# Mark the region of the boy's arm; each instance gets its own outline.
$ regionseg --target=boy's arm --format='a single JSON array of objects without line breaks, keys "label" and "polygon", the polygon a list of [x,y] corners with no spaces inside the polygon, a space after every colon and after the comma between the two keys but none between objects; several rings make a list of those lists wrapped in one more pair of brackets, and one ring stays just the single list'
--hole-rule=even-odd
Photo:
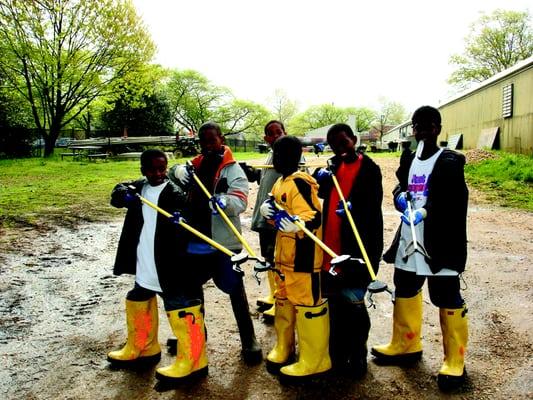
[{"label": "boy's arm", "polygon": [[[119,208],[128,207],[137,200],[135,193],[140,193],[139,182],[141,181],[132,182],[134,181],[130,181],[117,184],[112,191],[111,196],[110,204],[114,207]],[[127,186],[134,185],[136,188],[135,192]]]},{"label": "boy's arm", "polygon": [[237,216],[246,210],[249,188],[248,181],[244,172],[240,166],[236,163],[227,166],[227,173],[226,178],[228,187],[226,192],[216,193],[220,196],[224,196],[226,203],[226,207],[224,211],[228,216]]}]

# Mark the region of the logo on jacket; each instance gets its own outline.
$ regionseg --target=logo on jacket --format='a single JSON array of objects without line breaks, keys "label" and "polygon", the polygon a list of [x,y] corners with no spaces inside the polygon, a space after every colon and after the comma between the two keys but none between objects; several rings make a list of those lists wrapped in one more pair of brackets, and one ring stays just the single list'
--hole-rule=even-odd
[{"label": "logo on jacket", "polygon": [[281,199],[282,203],[286,203],[287,199],[287,194],[285,193],[283,193],[281,197]]}]

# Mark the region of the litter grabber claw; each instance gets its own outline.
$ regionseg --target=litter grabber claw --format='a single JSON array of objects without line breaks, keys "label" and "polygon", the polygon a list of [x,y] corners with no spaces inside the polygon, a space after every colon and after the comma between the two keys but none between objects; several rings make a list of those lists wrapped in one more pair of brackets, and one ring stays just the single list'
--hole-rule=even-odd
[{"label": "litter grabber claw", "polygon": [[[256,254],[248,243],[231,221],[218,202],[214,200],[213,206],[224,221],[244,247],[248,254],[246,259],[252,259],[257,261],[261,263],[267,263],[263,258],[256,255]],[[214,197],[211,194],[197,175],[190,161],[188,161],[186,165],[198,186],[210,200]]]},{"label": "litter grabber claw", "polygon": [[[141,202],[156,210],[156,211],[169,218],[175,223],[206,242],[213,247],[231,257],[231,260],[233,264],[233,269],[237,272],[242,272],[240,265],[248,260],[249,258],[248,254],[244,253],[237,254],[210,238],[186,223],[179,213],[172,214],[161,208],[157,205],[137,193],[135,193]],[[135,187],[130,184],[129,188],[135,191]]]},{"label": "litter grabber claw", "polygon": [[[331,177],[339,197],[344,209],[343,215],[346,216],[350,225],[364,260],[363,264],[366,266],[371,279],[371,282],[367,288],[370,294],[371,294],[387,291],[392,294],[386,283],[377,280],[376,276],[363,243],[350,211],[351,208],[344,196],[341,188],[335,174],[332,171]],[[330,160],[328,160],[328,167],[331,171]],[[371,301],[371,297],[369,297],[369,302]]]}]

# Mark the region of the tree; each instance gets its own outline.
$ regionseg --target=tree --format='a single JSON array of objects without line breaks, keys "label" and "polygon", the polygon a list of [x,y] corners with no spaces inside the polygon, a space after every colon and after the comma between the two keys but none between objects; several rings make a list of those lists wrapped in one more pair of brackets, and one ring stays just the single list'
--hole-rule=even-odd
[{"label": "tree", "polygon": [[275,119],[282,122],[282,123],[287,124],[290,119],[294,117],[298,110],[296,103],[288,98],[287,94],[281,89],[276,89],[273,97],[269,101],[269,102],[273,111],[274,120]]},{"label": "tree", "polygon": [[241,134],[241,133],[250,138],[255,139],[262,137],[263,127],[272,116],[267,109],[261,105],[248,101],[234,99],[231,103],[221,106],[215,111],[213,120],[220,121],[223,130],[228,133]]},{"label": "tree", "polygon": [[215,86],[204,76],[198,72],[193,70],[175,70],[171,72],[169,81],[167,85],[167,91],[174,116],[176,122],[191,132],[198,132],[199,127],[205,122],[213,119],[214,115],[216,109],[226,103],[231,96],[231,92],[228,89]]},{"label": "tree", "polygon": [[307,131],[340,122],[346,122],[347,118],[347,113],[345,109],[337,107],[331,104],[322,104],[324,105],[312,106],[301,114],[297,115],[290,123],[291,133],[304,135],[303,134]]},{"label": "tree", "polygon": [[173,131],[173,117],[170,103],[165,94],[163,82],[169,73],[160,66],[147,64],[131,71],[114,83],[112,92],[107,99],[107,105],[101,114],[102,128],[133,136],[147,135]]},{"label": "tree", "polygon": [[29,102],[35,124],[45,141],[45,156],[50,155],[61,129],[83,112],[95,98],[108,93],[113,82],[152,58],[155,48],[147,32],[136,13],[132,3],[127,0],[41,0],[37,1],[5,0],[0,3],[0,45],[6,57],[0,60],[0,70],[10,82]]},{"label": "tree", "polygon": [[514,65],[519,61],[531,56],[533,52],[533,30],[531,25],[529,12],[508,11],[499,9],[495,11],[490,15],[482,15],[471,27],[469,35],[465,39],[465,52],[460,55],[453,55],[450,59],[450,63],[459,67],[450,77],[448,82],[463,90],[474,83],[480,82]]},{"label": "tree", "polygon": [[376,114],[376,118],[373,122],[372,126],[378,133],[380,142],[382,142],[382,138],[384,134],[388,131],[391,125],[397,125],[405,121],[407,114],[403,105],[400,103],[388,100],[384,98],[380,98],[381,106],[380,111]]},{"label": "tree", "polygon": [[366,107],[350,107],[345,110],[348,115],[355,115],[356,119],[356,131],[359,132],[368,131],[371,127],[372,122],[376,119],[376,112]]},{"label": "tree", "polygon": [[174,116],[176,122],[187,130],[193,132],[198,132],[200,126],[204,123],[211,120],[217,122],[222,128],[224,132],[241,133],[252,133],[257,131],[258,127],[268,119],[270,113],[263,107],[251,102],[235,99],[229,89],[215,85],[199,72],[193,70],[175,71],[171,73],[167,88],[168,95]]},{"label": "tree", "polygon": [[162,94],[158,93],[143,95],[140,103],[135,105],[122,98],[116,100],[111,110],[105,111],[101,117],[104,129],[120,133],[126,133],[130,136],[139,136],[163,134],[167,134],[173,131],[173,118],[169,102]]},{"label": "tree", "polygon": [[29,155],[31,151],[31,142],[34,138],[31,133],[32,121],[31,113],[22,97],[7,84],[4,79],[0,75],[0,155],[20,157]]}]

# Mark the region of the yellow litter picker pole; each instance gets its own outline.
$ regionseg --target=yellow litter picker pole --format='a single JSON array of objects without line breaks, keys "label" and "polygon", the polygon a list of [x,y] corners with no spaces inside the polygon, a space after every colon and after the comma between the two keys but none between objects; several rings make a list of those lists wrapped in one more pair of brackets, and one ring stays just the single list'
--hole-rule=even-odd
[{"label": "yellow litter picker pole", "polygon": [[377,279],[369,259],[366,250],[359,234],[345,198],[335,175],[333,171],[331,176],[339,197],[342,202],[344,210],[350,224],[355,237],[363,257],[364,262],[367,267],[371,280],[371,281],[367,288],[369,292],[368,299],[370,306],[375,307],[372,296],[376,293],[386,291],[390,294],[394,301],[394,294],[388,287],[386,283],[377,280]]},{"label": "yellow litter picker pole", "polygon": [[335,174],[332,173],[331,177],[338,193],[340,199],[343,205],[344,210],[350,224],[366,265],[372,281],[376,281],[376,276],[372,267],[365,248],[355,224],[347,203],[345,198],[343,194]]},{"label": "yellow litter picker pole", "polygon": [[[218,243],[202,233],[191,226],[182,221],[179,221],[178,224],[187,230],[203,240],[218,250],[222,252],[231,257],[236,256],[236,254],[230,250]],[[173,218],[174,216],[168,212],[158,206],[152,202],[141,196],[140,194],[136,193],[136,196],[145,204],[154,209],[163,215],[169,218]],[[130,187],[130,189],[135,190],[135,187]]]},{"label": "yellow litter picker pole", "polygon": [[[232,231],[238,239],[242,244],[252,259],[253,258],[259,261],[258,257],[242,235],[237,229],[223,210],[216,202],[214,202],[217,211],[221,216],[224,220],[227,225]],[[200,188],[210,200],[212,197],[211,193],[207,189],[200,179],[196,174],[193,169],[192,165],[189,160],[186,167],[191,168],[193,177],[196,182]]]}]

